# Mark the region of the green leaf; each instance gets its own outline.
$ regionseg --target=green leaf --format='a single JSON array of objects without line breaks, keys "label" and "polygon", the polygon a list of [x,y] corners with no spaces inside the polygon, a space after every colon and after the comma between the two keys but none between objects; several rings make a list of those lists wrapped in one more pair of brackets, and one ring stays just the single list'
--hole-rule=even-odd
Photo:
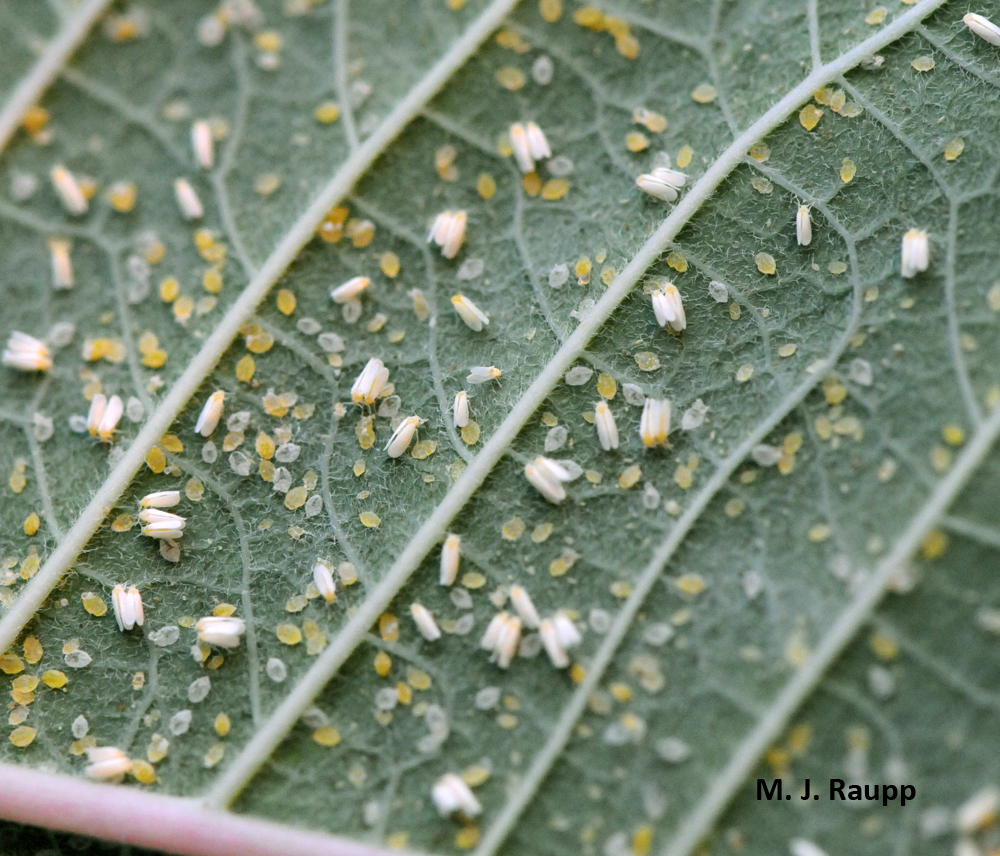
[{"label": "green leaf", "polygon": [[[227,809],[273,821],[254,841],[279,853],[286,830],[313,829],[381,845],[437,852],[691,853],[716,825],[759,850],[804,837],[835,853],[858,816],[824,800],[805,811],[759,805],[743,783],[776,769],[820,781],[842,768],[846,723],[864,719],[923,782],[950,756],[972,791],[998,773],[986,752],[987,721],[939,734],[930,724],[993,706],[968,608],[993,608],[988,578],[963,597],[962,569],[989,561],[973,541],[991,540],[987,458],[1000,425],[991,243],[994,126],[995,50],[963,28],[955,4],[928,0],[879,15],[827,4],[614,4],[610,28],[585,28],[574,4],[554,23],[526,4],[488,41],[513,3],[423,7],[337,2],[304,7],[262,4],[262,29],[235,26],[215,48],[193,37],[207,9],[192,1],[144,11],[142,39],[116,43],[113,23],[92,36],[42,102],[51,113],[52,143],[17,138],[5,157],[0,187],[61,162],[106,188],[118,179],[137,182],[138,205],[121,215],[96,196],[87,217],[68,220],[45,181],[32,197],[0,199],[10,301],[3,328],[43,335],[57,321],[77,326],[48,378],[5,374],[0,471],[28,484],[0,494],[6,569],[0,643],[19,655],[29,634],[45,649],[23,674],[66,671],[64,690],[41,685],[16,718],[37,731],[29,746],[2,741],[0,761],[81,777],[86,763],[71,751],[74,720],[84,715],[90,738],[144,760],[156,733],[171,741],[147,793],[201,797],[224,829]],[[514,583],[526,587],[543,616],[568,609],[585,637],[566,672],[552,668],[533,633],[505,671],[477,643]],[[121,521],[148,491],[181,488],[187,525],[177,560]],[[560,160],[541,168],[542,180],[566,178],[537,192],[502,149],[511,122],[539,121]],[[138,403],[111,448],[70,430],[97,385]],[[191,656],[195,621],[223,603],[248,621],[243,645],[203,664]],[[440,775],[468,772],[484,814],[466,827],[436,816],[429,792]],[[144,593],[146,626],[127,634],[86,604],[126,581]],[[663,150],[689,175],[674,206],[643,196],[633,182]],[[547,504],[522,472],[541,453],[579,468],[564,504]],[[369,358],[384,359],[394,390],[366,424],[349,388]],[[653,276],[670,278],[683,295],[688,329],[674,336],[656,326],[647,290]],[[188,146],[190,121],[218,116],[227,124],[214,171],[199,177]],[[468,238],[453,262],[424,241],[430,222],[445,208],[468,212]],[[637,431],[644,396],[672,400],[671,446],[646,450]],[[931,269],[911,280],[899,276],[899,241],[910,227],[931,234]],[[47,237],[72,238],[76,287],[50,293]],[[358,576],[331,604],[308,593],[317,557]],[[872,613],[920,546],[933,560],[916,589]],[[203,223],[188,225],[178,215],[171,182],[188,175],[207,204]],[[373,279],[354,322],[329,300],[329,289],[359,274]],[[201,286],[209,264],[193,241],[201,226],[227,251],[218,295]],[[438,585],[440,543],[449,531],[463,537],[458,584]],[[592,412],[603,394],[617,421],[622,444],[610,454],[598,445]],[[382,451],[397,420],[419,415],[418,446],[394,460]],[[226,391],[225,416],[208,443],[192,429],[212,391]],[[159,285],[169,276],[203,309],[179,324]],[[84,363],[83,340],[120,337],[121,362]],[[485,331],[472,332],[447,303],[461,292],[490,316]],[[920,669],[935,678],[933,715],[908,717]],[[357,240],[311,237],[338,201]],[[452,427],[452,400],[466,388],[478,441]],[[445,635],[425,642],[410,615],[414,602],[433,612]],[[183,820],[140,844],[185,850]],[[951,548],[931,532],[974,476],[952,518]],[[812,244],[795,243],[799,205],[811,206]],[[642,107],[667,117],[665,131],[640,128],[633,113]],[[499,366],[499,380],[470,386],[471,366]],[[325,101],[339,102],[340,119],[323,125],[312,114]],[[871,672],[870,620],[879,656],[902,652]],[[145,265],[154,232],[166,258]],[[537,61],[552,60],[552,82],[538,82]],[[631,152],[627,136],[640,130],[651,145]],[[808,103],[824,112],[815,126],[798,112]],[[149,331],[169,357],[149,360]],[[37,535],[23,534],[30,512],[42,515]],[[941,784],[934,804],[961,802]],[[880,823],[913,824],[905,808]],[[895,839],[873,825],[873,847]],[[941,752],[906,750],[934,739]]]}]

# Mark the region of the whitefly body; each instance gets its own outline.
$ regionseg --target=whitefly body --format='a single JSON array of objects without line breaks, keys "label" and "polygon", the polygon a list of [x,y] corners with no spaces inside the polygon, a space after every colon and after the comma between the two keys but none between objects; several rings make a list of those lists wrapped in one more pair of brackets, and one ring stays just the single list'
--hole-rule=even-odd
[{"label": "whitefly body", "polygon": [[343,304],[357,300],[364,291],[370,286],[371,282],[370,278],[362,276],[356,276],[331,290],[330,295],[332,300],[338,304]]},{"label": "whitefly body", "polygon": [[98,426],[98,437],[104,442],[109,443],[113,440],[119,423],[124,412],[124,404],[119,395],[113,395],[108,400]]},{"label": "whitefly body", "polygon": [[524,472],[527,479],[545,499],[554,504],[558,504],[565,500],[567,494],[563,485],[573,480],[570,473],[559,463],[549,458],[539,456],[525,466]]},{"label": "whitefly body", "polygon": [[676,332],[681,332],[686,329],[686,316],[679,291],[671,282],[653,291],[651,295],[652,304],[657,322],[661,327],[667,327]]},{"label": "whitefly body", "polygon": [[440,584],[444,586],[452,586],[456,580],[459,568],[461,552],[461,536],[451,532],[446,538],[442,547],[440,562]]},{"label": "whitefly body", "polygon": [[124,586],[120,585],[114,587],[112,594],[113,611],[120,630],[128,631],[144,624],[144,609],[141,595],[137,588],[133,586],[126,590]]},{"label": "whitefly body", "polygon": [[671,406],[669,400],[665,400],[646,398],[640,422],[640,435],[646,448],[667,445],[669,441],[669,436],[671,413]]},{"label": "whitefly body", "polygon": [[195,626],[200,640],[209,646],[226,648],[230,649],[238,647],[242,636],[246,630],[245,620],[235,617],[208,616],[199,620]]},{"label": "whitefly body", "polygon": [[433,223],[427,240],[441,248],[442,254],[446,259],[452,259],[456,257],[465,239],[468,220],[467,212],[463,210],[455,211],[448,211],[439,213]]},{"label": "whitefly body", "polygon": [[132,762],[124,752],[116,747],[91,747],[86,750],[88,762],[86,774],[89,778],[101,781],[110,781],[119,780],[132,770]]},{"label": "whitefly body", "polygon": [[482,809],[481,805],[469,787],[460,776],[453,773],[447,773],[435,782],[431,792],[432,800],[440,816],[449,817],[454,814],[461,814],[468,818],[474,817],[481,813]]},{"label": "whitefly body", "polygon": [[51,256],[52,285],[55,290],[66,290],[74,287],[74,273],[72,264],[71,253],[72,242],[68,239],[50,238],[48,242]]},{"label": "whitefly body", "polygon": [[386,386],[389,376],[389,371],[381,360],[377,358],[372,358],[368,362],[352,387],[352,399],[355,404],[373,404]]},{"label": "whitefly body", "polygon": [[197,421],[195,428],[196,433],[207,438],[214,432],[220,420],[224,409],[225,391],[219,390],[212,393],[205,403]]},{"label": "whitefly body", "polygon": [[807,206],[803,205],[798,208],[796,216],[796,229],[797,243],[801,246],[806,246],[810,245],[812,238],[812,229],[810,209]]},{"label": "whitefly body", "polygon": [[154,538],[164,540],[176,540],[183,536],[186,525],[186,519],[180,515],[157,508],[148,508],[142,510],[139,515],[139,519],[143,523],[142,534]]},{"label": "whitefly body", "polygon": [[925,272],[929,266],[929,237],[926,231],[915,229],[909,229],[903,236],[901,247],[901,275],[905,278],[913,278],[919,273]]},{"label": "whitefly body", "polygon": [[463,389],[456,394],[453,407],[454,425],[457,428],[463,428],[468,425],[470,417],[470,406],[468,394]]},{"label": "whitefly body", "polygon": [[645,193],[663,201],[672,202],[677,200],[680,189],[685,185],[686,175],[679,171],[666,167],[656,167],[649,173],[642,174],[636,178],[636,185]]},{"label": "whitefly body", "polygon": [[47,345],[42,341],[22,332],[15,331],[10,334],[5,348],[0,359],[5,366],[27,372],[48,371],[52,366],[51,354]]},{"label": "whitefly body", "polygon": [[141,499],[140,504],[140,508],[168,508],[177,505],[180,501],[180,492],[177,490],[167,490],[165,491],[159,491],[148,494]]},{"label": "whitefly body", "polygon": [[1000,28],[989,19],[981,15],[974,13],[969,13],[964,16],[963,21],[968,28],[977,36],[983,39],[993,45],[1000,46]]},{"label": "whitefly body", "polygon": [[201,219],[204,214],[204,209],[198,194],[188,180],[183,178],[177,178],[174,183],[175,199],[182,217],[186,220],[191,221]]},{"label": "whitefly body", "polygon": [[320,594],[327,603],[332,603],[336,601],[336,586],[330,566],[322,559],[317,559],[313,571],[313,577],[316,587]]},{"label": "whitefly body", "polygon": [[65,166],[57,165],[52,168],[50,175],[53,186],[56,191],[65,210],[71,215],[80,216],[87,213],[89,205],[88,199],[77,179]]},{"label": "whitefly body", "polygon": [[498,368],[494,366],[472,366],[466,378],[468,383],[476,385],[490,382],[490,381],[499,379],[502,375],[502,371]]},{"label": "whitefly body", "polygon": [[594,418],[600,444],[605,451],[611,451],[617,449],[619,445],[619,434],[614,416],[607,402],[602,400],[596,404]]},{"label": "whitefly body", "polygon": [[424,605],[415,603],[410,606],[411,615],[419,631],[423,638],[429,641],[435,641],[441,638],[441,632],[432,614]]},{"label": "whitefly body", "polygon": [[411,416],[404,419],[395,430],[384,449],[390,458],[398,458],[405,453],[413,439],[420,424],[424,421],[418,416]]},{"label": "whitefly body", "polygon": [[484,327],[489,324],[489,318],[473,301],[463,295],[459,294],[452,297],[451,302],[456,312],[465,324],[472,330],[476,332],[482,331]]},{"label": "whitefly body", "polygon": [[206,120],[199,120],[192,123],[191,134],[192,147],[198,167],[207,170],[212,169],[215,162],[214,140],[210,123]]},{"label": "whitefly body", "polygon": [[539,627],[540,619],[537,610],[529,594],[526,589],[519,585],[513,585],[510,589],[510,596],[511,602],[514,607],[524,626],[530,629],[535,629]]}]

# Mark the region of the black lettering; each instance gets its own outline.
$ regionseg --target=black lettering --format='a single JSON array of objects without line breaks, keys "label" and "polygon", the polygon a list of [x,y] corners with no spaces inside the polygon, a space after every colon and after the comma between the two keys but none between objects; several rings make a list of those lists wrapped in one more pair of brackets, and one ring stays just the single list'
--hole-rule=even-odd
[{"label": "black lettering", "polygon": [[901,788],[901,806],[905,806],[907,800],[913,800],[915,797],[915,786],[911,785],[903,785]]},{"label": "black lettering", "polygon": [[841,801],[845,800],[844,791],[845,781],[840,779],[830,779],[830,801],[834,800],[835,795],[839,795]]},{"label": "black lettering", "polygon": [[865,799],[871,801],[871,800],[878,801],[879,797],[879,786],[877,785],[872,786],[874,793],[871,795],[869,795],[869,786],[866,784],[864,787],[864,795]]},{"label": "black lettering", "polygon": [[860,801],[862,798],[861,791],[861,787],[857,785],[852,785],[848,787],[848,800],[855,801]]},{"label": "black lettering", "polygon": [[889,801],[894,801],[898,794],[898,787],[891,785],[883,785],[882,790],[882,796],[883,806],[887,805]]},{"label": "black lettering", "polygon": [[779,778],[773,781],[769,789],[764,779],[757,779],[757,800],[766,799],[769,801],[776,796],[778,800],[782,799],[782,780]]}]

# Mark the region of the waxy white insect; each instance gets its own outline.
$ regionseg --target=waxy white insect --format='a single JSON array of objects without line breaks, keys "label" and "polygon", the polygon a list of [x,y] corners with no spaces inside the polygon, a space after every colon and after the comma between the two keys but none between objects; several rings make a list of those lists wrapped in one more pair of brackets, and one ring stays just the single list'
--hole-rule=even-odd
[{"label": "waxy white insect", "polygon": [[389,372],[380,359],[372,358],[367,363],[352,387],[352,399],[355,404],[372,404],[376,401],[388,382]]},{"label": "waxy white insect", "polygon": [[550,660],[556,668],[566,668],[570,662],[567,651],[582,642],[582,637],[573,622],[565,612],[560,611],[553,616],[542,621],[539,628],[539,636]]},{"label": "waxy white insect", "polygon": [[666,167],[656,167],[650,173],[642,174],[636,178],[636,185],[644,192],[662,201],[673,202],[677,200],[679,190],[685,185],[686,175],[679,171]]},{"label": "waxy white insect", "polygon": [[454,421],[455,428],[462,428],[467,426],[470,418],[470,407],[468,395],[463,389],[456,394],[453,407]]},{"label": "waxy white insect", "polygon": [[519,123],[512,125],[510,131],[510,139],[515,159],[521,171],[526,174],[535,171],[535,161],[551,158],[551,151],[545,134],[535,122],[528,122],[526,126]]},{"label": "waxy white insect", "polygon": [[457,313],[467,326],[474,331],[479,332],[489,324],[489,318],[473,301],[463,295],[459,294],[452,297],[451,302]]},{"label": "waxy white insect", "polygon": [[481,813],[482,807],[467,784],[457,774],[449,773],[441,777],[432,787],[432,800],[439,814],[443,817],[449,817],[456,813],[460,813],[469,819]]},{"label": "waxy white insect", "polygon": [[981,15],[974,13],[969,13],[964,16],[963,21],[968,28],[976,35],[990,43],[996,46],[1000,46],[1000,28],[990,20]]},{"label": "waxy white insect", "polygon": [[524,626],[530,629],[534,629],[538,628],[540,621],[539,615],[529,594],[521,585],[513,585],[510,589],[510,596],[511,602],[514,607]]},{"label": "waxy white insect", "polygon": [[371,282],[370,278],[362,276],[356,276],[331,290],[330,295],[333,301],[338,304],[345,304],[357,300],[360,294],[368,288]]},{"label": "waxy white insect", "polygon": [[480,644],[482,648],[491,652],[492,657],[500,668],[507,669],[519,645],[522,627],[521,619],[512,616],[505,612],[501,612],[492,619],[485,632]]},{"label": "waxy white insect", "polygon": [[120,780],[123,776],[132,771],[132,762],[124,752],[116,747],[91,747],[86,750],[88,761],[86,775],[90,778],[102,781]]},{"label": "waxy white insect", "polygon": [[554,504],[561,503],[566,497],[566,492],[563,484],[571,481],[572,477],[568,470],[557,462],[549,458],[539,456],[525,466],[524,472],[527,479],[542,495],[545,499]]},{"label": "waxy white insect", "polygon": [[404,419],[397,427],[385,447],[386,452],[390,458],[397,458],[404,454],[409,446],[418,428],[424,421],[418,416],[411,416]]},{"label": "waxy white insect", "polygon": [[196,422],[195,431],[202,436],[207,438],[213,433],[217,426],[223,413],[225,397],[225,391],[219,390],[212,393],[206,401]]},{"label": "waxy white insect", "polygon": [[427,241],[442,247],[442,255],[447,259],[452,259],[456,257],[464,242],[467,225],[467,214],[465,210],[453,211],[448,210],[438,214],[433,223]]},{"label": "waxy white insect", "polygon": [[124,412],[124,405],[122,399],[117,395],[113,395],[107,402],[100,419],[97,430],[97,435],[103,442],[108,443],[112,442],[118,425]]},{"label": "waxy white insect", "polygon": [[140,521],[145,524],[142,528],[142,534],[154,538],[164,540],[176,540],[182,537],[186,524],[185,518],[174,513],[155,508],[147,508],[140,512],[139,517]]},{"label": "waxy white insect", "polygon": [[50,175],[54,187],[61,200],[63,206],[68,213],[75,216],[81,216],[88,211],[89,204],[88,200],[75,176],[62,165],[57,165],[52,168]]},{"label": "waxy white insect", "polygon": [[441,638],[441,632],[431,612],[421,604],[415,603],[410,606],[411,615],[419,631],[424,638],[429,641],[435,641]]},{"label": "waxy white insect", "polygon": [[210,170],[214,165],[215,161],[214,140],[210,123],[206,120],[198,120],[193,123],[191,130],[191,140],[196,162],[201,169]]},{"label": "waxy white insect", "polygon": [[539,635],[551,663],[558,669],[566,668],[570,662],[567,652],[561,642],[552,619],[546,619],[541,622],[539,629]]},{"label": "waxy white insect", "polygon": [[188,180],[183,178],[177,178],[174,183],[175,198],[181,214],[185,220],[191,221],[201,219],[204,213],[203,206],[196,192]]},{"label": "waxy white insect", "polygon": [[502,376],[501,370],[493,366],[472,366],[466,378],[467,382],[471,384],[480,384],[489,382],[498,379]]},{"label": "waxy white insect", "polygon": [[617,449],[619,444],[619,438],[617,426],[612,412],[607,402],[602,400],[596,404],[594,418],[600,444],[605,451],[611,451]]},{"label": "waxy white insect", "polygon": [[647,398],[644,404],[640,425],[640,435],[646,447],[668,444],[670,427],[671,407],[669,400],[664,400]]},{"label": "waxy white insect", "polygon": [[107,407],[107,399],[105,395],[101,393],[96,393],[91,400],[87,418],[87,425],[89,432],[93,438],[97,436],[101,421]]},{"label": "waxy white insect", "polygon": [[812,228],[810,210],[807,206],[802,205],[797,209],[796,220],[796,229],[797,243],[801,246],[806,246],[810,245],[812,238]]},{"label": "waxy white insect", "polygon": [[440,566],[440,584],[444,586],[450,586],[454,584],[458,574],[461,552],[461,536],[451,532],[446,538],[442,547]]},{"label": "waxy white insect", "polygon": [[50,238],[48,242],[51,256],[52,284],[53,288],[59,290],[71,289],[74,285],[74,275],[70,253],[73,242],[67,239]]},{"label": "waxy white insect", "polygon": [[959,831],[966,835],[972,835],[987,827],[994,824],[1000,812],[1000,791],[994,786],[988,786],[975,793],[959,806],[955,813],[955,824]]},{"label": "waxy white insect", "polygon": [[121,585],[116,585],[112,593],[112,603],[114,614],[120,630],[124,632],[144,624],[144,611],[142,599],[140,593],[136,587],[132,586],[127,590]]},{"label": "waxy white insect", "polygon": [[210,646],[234,649],[239,646],[241,636],[246,632],[246,625],[244,620],[236,617],[208,616],[200,619],[195,626],[200,640]]},{"label": "waxy white insect", "polygon": [[662,327],[669,326],[674,332],[680,332],[686,329],[686,317],[683,306],[681,296],[677,288],[670,282],[653,291],[651,295],[653,309],[658,324]]},{"label": "waxy white insect", "polygon": [[180,501],[180,492],[177,490],[167,490],[150,493],[143,497],[140,501],[140,508],[168,508],[177,505]]},{"label": "waxy white insect", "polygon": [[11,333],[0,360],[6,366],[28,372],[41,371],[48,371],[53,366],[50,351],[47,345],[42,341],[22,332],[15,331]]},{"label": "waxy white insect", "polygon": [[330,566],[322,559],[317,559],[313,571],[313,578],[317,589],[326,602],[331,603],[336,602],[336,586]]},{"label": "waxy white insect", "polygon": [[918,273],[926,271],[929,265],[929,251],[928,232],[916,229],[911,229],[903,235],[901,250],[901,275],[905,278],[913,278]]},{"label": "waxy white insect", "polygon": [[223,390],[219,389],[210,395],[202,408],[194,427],[195,432],[204,437],[211,437],[222,416],[222,409],[226,401],[226,394]]}]

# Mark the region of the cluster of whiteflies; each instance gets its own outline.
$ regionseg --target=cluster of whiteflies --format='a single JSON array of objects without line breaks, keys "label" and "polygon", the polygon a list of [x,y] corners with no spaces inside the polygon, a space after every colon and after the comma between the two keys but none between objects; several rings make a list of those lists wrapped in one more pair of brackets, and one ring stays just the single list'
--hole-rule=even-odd
[{"label": "cluster of whiteflies", "polygon": [[[492,658],[500,668],[508,668],[520,645],[523,628],[538,631],[542,644],[554,667],[563,668],[569,665],[568,651],[582,641],[582,637],[568,614],[562,609],[550,617],[542,620],[528,592],[522,585],[512,585],[508,594],[516,615],[501,611],[491,620],[480,643],[482,648],[490,652]],[[451,532],[445,539],[440,556],[440,585],[451,586],[457,579],[461,558],[461,536]],[[414,604],[410,610],[423,636],[431,641],[441,635],[429,612],[422,605]],[[570,474],[563,472],[567,480]]]},{"label": "cluster of whiteflies", "polygon": [[142,534],[152,538],[172,542],[182,537],[186,526],[186,520],[183,516],[163,509],[174,507],[180,500],[179,491],[160,491],[146,496],[140,501],[141,509],[139,519],[143,523]]}]

